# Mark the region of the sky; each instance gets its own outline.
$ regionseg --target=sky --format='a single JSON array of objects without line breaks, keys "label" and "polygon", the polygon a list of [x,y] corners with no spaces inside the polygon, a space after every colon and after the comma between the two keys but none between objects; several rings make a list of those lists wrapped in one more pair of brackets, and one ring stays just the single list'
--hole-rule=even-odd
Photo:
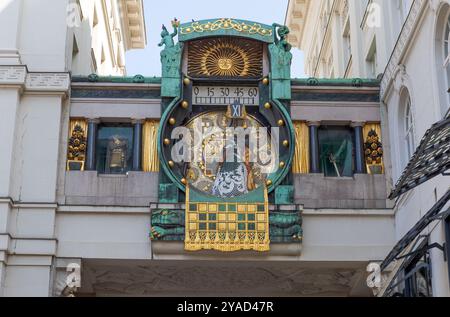
[{"label": "sky", "polygon": [[[195,20],[201,20],[219,18],[232,18],[248,20],[263,23],[270,25],[275,22],[280,24],[284,24],[288,4],[288,0],[171,0],[144,0],[144,4],[147,35],[147,45],[146,49],[140,50],[134,50],[127,52],[126,58],[127,72],[128,76],[139,74],[146,76],[161,76],[160,52],[161,48],[156,45],[160,42],[161,25],[165,24],[171,32],[171,22],[175,17],[183,23]],[[292,66],[292,78],[305,78],[304,71],[303,53],[295,48],[291,51],[294,54]]]}]

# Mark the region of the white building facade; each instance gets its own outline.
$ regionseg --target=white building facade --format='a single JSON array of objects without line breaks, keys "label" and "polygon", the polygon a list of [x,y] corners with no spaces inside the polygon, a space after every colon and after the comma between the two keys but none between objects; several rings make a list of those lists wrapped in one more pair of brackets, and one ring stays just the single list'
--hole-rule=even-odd
[{"label": "white building facade", "polygon": [[[381,78],[381,104],[382,134],[385,145],[386,170],[389,190],[397,182],[426,132],[432,125],[448,116],[450,107],[449,96],[449,60],[450,10],[449,1],[426,0],[385,0],[361,1],[357,0],[315,1],[290,0],[286,22],[292,32],[290,39],[292,43],[305,51],[305,68],[308,76],[331,78],[346,77]],[[449,189],[450,181],[447,177],[439,176],[398,199],[394,203],[396,240],[402,238],[419,220]],[[434,249],[430,252],[432,296],[450,296],[448,267],[441,250]],[[424,234],[429,234],[430,243],[446,244],[445,228],[448,224],[448,220],[429,226]]]},{"label": "white building facade", "polygon": [[0,295],[13,296],[17,295],[48,296],[52,294],[54,263],[52,259],[56,253],[56,190],[61,134],[61,120],[69,105],[70,74],[89,74],[93,72],[104,74],[125,74],[124,57],[126,50],[145,47],[145,34],[142,1],[121,1],[1,0],[0,5],[0,110],[2,114],[0,121],[0,134],[3,139],[0,152]]},{"label": "white building facade", "polygon": [[[157,145],[169,146],[171,140],[157,139],[160,120],[183,125],[179,117],[164,117],[164,109],[171,108],[181,111],[191,104],[170,99],[177,90],[197,80],[181,77],[199,57],[189,57],[189,47],[196,48],[196,41],[217,41],[219,50],[223,40],[234,47],[245,44],[246,48],[261,53],[260,77],[249,81],[269,98],[270,49],[276,52],[273,42],[284,39],[269,26],[261,26],[260,34],[246,34],[247,40],[216,36],[206,20],[181,25],[186,55],[182,59],[173,34],[163,32],[165,53],[180,57],[181,71],[173,71],[173,59],[161,59],[169,65],[164,78],[126,77],[124,58],[125,51],[144,47],[146,43],[143,0],[62,0],[1,0],[0,5],[0,158],[0,296],[101,296],[124,295],[155,296],[167,295],[242,296],[371,296],[366,269],[369,263],[382,261],[395,244],[448,189],[449,180],[439,177],[395,201],[389,201],[387,197],[426,130],[447,113],[448,21],[450,5],[443,1],[324,1],[290,0],[287,23],[291,28],[291,41],[306,51],[306,68],[312,77],[336,78],[289,80],[284,73],[273,82],[282,89],[289,115],[275,125],[285,126],[292,121],[297,138],[283,141],[283,147],[297,146],[292,165],[278,191],[274,190],[264,201],[271,218],[295,214],[294,227],[280,229],[281,243],[271,243],[270,251],[257,253],[246,251],[223,253],[210,251],[186,252],[181,239],[170,241],[171,236],[180,237],[180,219],[175,216],[166,232],[168,240],[158,239],[157,225],[167,224],[169,216],[189,208],[181,190],[172,183],[159,167],[171,165],[158,156]],[[448,270],[441,251],[434,249],[430,252],[432,271],[432,296],[448,296]],[[365,139],[372,132],[380,133],[372,144],[384,148],[384,155],[366,166]],[[429,229],[431,243],[445,243],[444,223]],[[278,108],[268,102],[254,107],[266,113]],[[198,104],[196,111],[207,115],[209,105]],[[216,23],[228,27],[237,21],[221,19]],[[75,151],[71,143],[80,141],[85,148]],[[288,50],[280,53],[282,64],[290,57]],[[383,81],[358,79],[376,77],[384,72]],[[238,21],[250,29],[254,22]],[[221,66],[232,67],[231,60]]]}]

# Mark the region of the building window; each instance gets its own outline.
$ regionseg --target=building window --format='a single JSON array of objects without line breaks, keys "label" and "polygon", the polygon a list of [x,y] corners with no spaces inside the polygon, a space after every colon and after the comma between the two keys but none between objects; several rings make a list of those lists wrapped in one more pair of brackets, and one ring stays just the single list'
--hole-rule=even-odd
[{"label": "building window", "polygon": [[420,255],[413,259],[412,259],[411,263],[407,266],[404,272],[405,278],[404,282],[403,297],[432,297],[431,274],[431,263],[430,258],[428,250],[425,254]]},{"label": "building window", "polygon": [[400,95],[400,103],[398,117],[398,138],[399,136],[398,142],[399,146],[398,147],[399,166],[398,170],[399,174],[396,176],[400,177],[401,172],[408,164],[416,149],[415,142],[415,122],[413,113],[412,104],[412,100],[410,96],[409,92],[407,88],[402,88]]},{"label": "building window", "polygon": [[96,146],[97,160],[96,164],[98,172],[104,174],[124,174],[132,169],[133,159],[133,141],[134,137],[133,126],[126,124],[103,124],[99,126]]},{"label": "building window", "polygon": [[320,168],[326,177],[352,177],[354,174],[355,159],[354,158],[354,145],[353,147],[354,133],[350,127],[328,126],[321,126],[318,131]]},{"label": "building window", "polygon": [[439,11],[436,28],[436,39],[435,43],[436,71],[438,78],[437,82],[439,90],[440,104],[440,109],[442,117],[446,117],[450,109],[450,97],[449,93],[450,81],[450,6],[446,4]]},{"label": "building window", "polygon": [[[444,36],[443,42],[444,58],[443,66],[445,70],[446,84],[447,82],[446,88],[448,89],[447,94],[450,89],[450,37],[450,13],[447,17],[446,22]],[[443,111],[446,115],[450,107],[448,101],[446,105],[444,105]]]},{"label": "building window", "polygon": [[378,70],[378,65],[376,41],[376,38],[374,37],[370,46],[368,54],[366,59],[368,64],[368,73],[369,77],[373,78],[377,78],[378,74],[377,72]]},{"label": "building window", "polygon": [[406,100],[405,109],[405,125],[404,138],[404,142],[406,149],[407,158],[406,161],[409,162],[409,160],[413,155],[415,151],[414,130],[414,121],[411,106],[411,100],[409,96],[408,96]]}]

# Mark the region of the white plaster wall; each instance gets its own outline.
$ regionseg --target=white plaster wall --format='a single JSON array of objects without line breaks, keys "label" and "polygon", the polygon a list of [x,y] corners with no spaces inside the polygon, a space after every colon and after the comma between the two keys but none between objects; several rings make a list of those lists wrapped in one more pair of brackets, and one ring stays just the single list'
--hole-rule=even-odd
[{"label": "white plaster wall", "polygon": [[5,284],[5,291],[4,295],[10,297],[48,297],[50,294],[50,267],[46,266],[10,265],[7,269]]},{"label": "white plaster wall", "polygon": [[67,71],[66,58],[66,38],[67,26],[65,13],[67,8],[68,0],[23,0],[23,6],[21,11],[19,45],[20,52],[22,63],[27,65],[29,71],[52,72],[56,72]]},{"label": "white plaster wall", "polygon": [[59,149],[60,126],[61,114],[61,96],[53,96],[26,95],[21,98],[21,105],[19,111],[18,123],[16,127],[17,133],[15,141],[15,147],[13,169],[13,192],[12,196],[14,200],[28,202],[55,202],[56,188],[57,165]]},{"label": "white plaster wall", "polygon": [[355,214],[353,217],[348,215],[344,216],[337,211],[335,215],[321,215],[320,212],[316,214],[305,214],[303,223],[304,235],[303,249],[301,259],[305,261],[376,261],[383,260],[387,255],[391,249],[394,242],[394,221],[392,216],[387,213],[383,215],[371,215],[368,213]]},{"label": "white plaster wall", "polygon": [[[437,102],[435,81],[431,80],[435,75],[434,42],[433,37],[429,35],[434,33],[434,26],[436,22],[436,12],[426,6],[426,11],[418,32],[413,39],[412,44],[401,62],[404,66],[397,74],[390,93],[387,99],[387,108],[389,118],[391,147],[393,167],[393,179],[394,183],[398,180],[405,166],[402,162],[402,156],[405,150],[402,139],[401,120],[404,120],[403,114],[399,109],[401,101],[400,96],[402,89],[407,88],[411,97],[415,128],[415,145],[418,146],[425,132],[436,122],[442,118],[439,102]],[[440,176],[422,185],[400,198],[395,209],[396,213],[396,238],[399,239],[404,236],[417,221],[425,214],[450,187],[450,179]],[[435,296],[450,296],[447,267],[444,261],[442,251],[432,249],[433,291]],[[442,245],[445,241],[443,223],[431,225],[425,232],[431,234],[431,243],[437,242]]]},{"label": "white plaster wall", "polygon": [[[11,65],[7,67],[0,66],[0,135],[2,139],[0,146],[0,296],[50,296],[51,292],[52,263],[56,252],[55,220],[58,168],[61,164],[60,156],[65,160],[66,142],[61,142],[62,126],[67,127],[69,109],[62,113],[62,108],[68,93],[68,71],[80,67],[80,73],[91,74],[91,47],[95,47],[96,55],[100,60],[99,47],[104,47],[105,62],[99,66],[100,75],[123,74],[125,44],[123,39],[130,34],[121,33],[123,12],[117,1],[109,2],[104,8],[102,0],[95,0],[99,22],[95,33],[96,41],[92,37],[92,12],[88,14],[79,29],[70,28],[67,22],[67,11],[70,0],[1,0],[0,5],[0,65]],[[72,66],[73,36],[78,36],[79,58]],[[84,0],[81,5],[89,7],[95,2]]]},{"label": "white plaster wall", "polygon": [[11,88],[9,89],[0,89],[0,113],[2,114],[0,117],[0,135],[2,136],[2,140],[0,150],[0,197],[9,197],[11,189],[10,186],[11,169],[13,160],[13,152],[15,140],[14,136],[15,132],[15,126],[19,103],[19,88]]},{"label": "white plaster wall", "polygon": [[18,43],[19,33],[19,26],[20,24],[16,21],[20,21],[22,2],[24,0],[3,0],[0,4],[0,64],[2,65],[17,64],[19,61]]},{"label": "white plaster wall", "polygon": [[149,234],[150,232],[150,217],[149,210],[145,208],[139,212],[108,212],[106,208],[100,208],[106,211],[99,213],[85,211],[77,212],[72,211],[57,214],[56,223],[56,234],[58,238],[58,242],[57,257],[67,257],[101,259],[151,259],[151,250]]},{"label": "white plaster wall", "polygon": [[[109,212],[106,208],[86,207],[73,207],[58,211],[56,221],[56,232],[58,240],[57,256],[67,258],[106,259],[152,259],[152,246],[149,239],[150,215],[146,209],[132,208],[122,209],[113,207]],[[305,231],[301,257],[292,257],[291,261],[339,262],[343,261],[350,262],[382,260],[388,254],[395,240],[394,233],[394,220],[392,212],[385,210],[313,210],[305,211],[303,227]],[[168,247],[172,243],[166,242]],[[196,257],[195,253],[191,256]]]},{"label": "white plaster wall", "polygon": [[5,281],[6,271],[6,267],[4,262],[2,261],[0,261],[0,297],[4,296]]}]

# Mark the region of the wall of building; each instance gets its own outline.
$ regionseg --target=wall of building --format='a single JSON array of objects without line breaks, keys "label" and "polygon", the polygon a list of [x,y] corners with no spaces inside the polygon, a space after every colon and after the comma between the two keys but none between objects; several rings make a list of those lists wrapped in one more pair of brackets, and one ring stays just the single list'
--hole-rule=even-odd
[{"label": "wall of building", "polygon": [[[442,35],[448,16],[448,1],[398,0],[378,0],[368,1],[351,0],[347,1],[331,1],[334,5],[328,27],[321,27],[318,21],[325,13],[330,1],[310,1],[308,5],[300,5],[300,1],[292,1],[288,11],[287,22],[294,31],[291,40],[305,51],[306,70],[310,76],[321,77],[331,76],[324,69],[320,61],[325,55],[333,55],[335,77],[374,77],[383,72],[381,87],[381,115],[388,182],[388,190],[396,183],[410,158],[407,153],[405,141],[405,114],[406,91],[410,97],[414,130],[414,148],[418,146],[425,132],[435,123],[444,118],[448,109],[448,82],[446,78],[443,55],[444,45]],[[400,198],[395,203],[394,209],[396,216],[396,239],[401,239],[449,188],[450,181],[445,177],[437,177]],[[433,290],[435,296],[450,296],[447,267],[440,250],[432,250]],[[352,53],[351,72],[344,72],[346,62],[341,53],[343,44],[342,27],[345,23],[347,11],[350,28]],[[426,233],[430,233],[430,243],[436,242],[441,244],[445,243],[443,223],[427,228]],[[334,46],[325,46],[326,50],[319,54],[320,43],[328,41],[340,43]],[[367,58],[376,51],[376,72],[370,72],[372,60]],[[300,8],[304,11],[302,15],[294,14]],[[297,32],[298,28],[304,30],[302,33]],[[319,60],[317,69],[313,66]],[[316,33],[320,35],[314,40]]]},{"label": "wall of building", "polygon": [[[0,153],[0,295],[11,296],[48,296],[52,294],[53,284],[53,268],[56,251],[55,219],[61,147],[62,142],[67,141],[65,125],[69,101],[70,71],[78,72],[77,67],[90,64],[91,59],[90,48],[92,39],[87,28],[80,41],[81,47],[79,64],[72,65],[74,29],[68,22],[68,10],[75,1],[63,0],[7,0],[0,2],[0,110],[2,114],[0,121],[0,133],[2,140]],[[128,1],[96,1],[99,7],[106,6],[106,10],[98,13],[108,12],[123,28],[129,23],[128,14],[122,11]],[[137,42],[125,45],[125,40],[132,42],[127,30],[120,34],[115,34],[116,40],[105,28],[100,35],[105,41],[109,39],[117,52],[139,47]],[[115,69],[112,62],[99,70],[103,73],[124,74],[124,67]],[[143,27],[142,2],[134,2],[139,5]],[[142,43],[145,43],[145,31],[141,28]],[[115,8],[109,9],[108,4],[117,4]],[[123,63],[123,56],[117,60]],[[87,5],[88,1],[83,1],[83,6]]]},{"label": "wall of building", "polygon": [[[394,183],[398,180],[405,166],[405,156],[406,152],[404,135],[405,105],[405,94],[409,93],[414,125],[414,145],[418,146],[423,136],[432,124],[443,119],[444,115],[441,102],[437,74],[446,70],[436,65],[443,65],[443,61],[436,60],[435,45],[444,45],[431,35],[436,34],[439,10],[446,1],[415,1],[409,20],[402,33],[403,41],[399,42],[394,51],[394,55],[387,68],[395,70],[386,72],[382,87],[382,98],[387,110],[387,120],[389,127],[393,169],[392,177]],[[450,181],[447,177],[439,176],[414,190],[398,200],[395,208],[396,212],[396,235],[399,240],[437,201],[450,187]],[[442,251],[435,249],[431,251],[433,276],[433,291],[436,296],[450,296],[447,267]],[[445,244],[444,224],[440,222],[429,227],[425,232],[431,235],[431,243]]]},{"label": "wall of building", "polygon": [[[113,75],[122,76],[126,75],[125,60],[125,52],[131,49],[144,48],[146,44],[145,24],[143,18],[143,1],[113,0],[78,0],[70,2],[75,6],[70,13],[75,15],[74,20],[78,23],[69,29],[68,39],[71,58],[68,63],[72,64],[72,74],[77,75],[88,75],[92,73],[96,73],[100,75]],[[134,23],[132,27],[130,23]]]},{"label": "wall of building", "polygon": [[375,78],[383,72],[411,6],[412,0],[366,0],[362,1],[348,0],[322,1],[298,1],[292,0],[289,6],[286,23],[292,29],[291,42],[305,52],[305,70],[309,76],[321,78],[341,78],[346,77]]}]

